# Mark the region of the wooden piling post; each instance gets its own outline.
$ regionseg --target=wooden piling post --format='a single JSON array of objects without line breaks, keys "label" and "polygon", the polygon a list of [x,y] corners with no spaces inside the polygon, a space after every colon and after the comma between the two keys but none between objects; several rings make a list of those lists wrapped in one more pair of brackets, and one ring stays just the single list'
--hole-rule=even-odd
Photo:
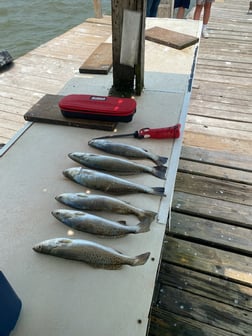
[{"label": "wooden piling post", "polygon": [[95,17],[98,18],[102,18],[102,11],[101,0],[93,0],[94,5],[94,9]]},{"label": "wooden piling post", "polygon": [[[111,89],[111,94],[130,96],[132,93],[140,95],[143,88],[144,82],[144,40],[145,22],[146,4],[146,0],[111,0],[112,23],[113,67],[113,86]],[[141,20],[139,38],[139,44],[137,62],[133,67],[131,66],[120,63],[122,41],[122,36],[123,18],[124,10],[140,11],[141,15]]]}]

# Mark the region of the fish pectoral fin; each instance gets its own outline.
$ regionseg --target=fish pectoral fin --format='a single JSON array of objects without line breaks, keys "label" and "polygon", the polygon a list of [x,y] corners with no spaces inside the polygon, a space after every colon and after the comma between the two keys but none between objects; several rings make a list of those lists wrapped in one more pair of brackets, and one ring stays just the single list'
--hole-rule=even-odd
[{"label": "fish pectoral fin", "polygon": [[72,240],[65,238],[61,238],[63,239],[59,240],[59,243],[66,244],[72,243]]}]

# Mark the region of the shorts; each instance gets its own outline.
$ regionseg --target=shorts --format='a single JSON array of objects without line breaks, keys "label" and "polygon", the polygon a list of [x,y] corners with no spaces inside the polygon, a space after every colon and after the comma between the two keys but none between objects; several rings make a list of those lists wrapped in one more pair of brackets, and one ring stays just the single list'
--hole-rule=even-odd
[{"label": "shorts", "polygon": [[207,2],[211,3],[215,1],[216,0],[196,0],[196,5],[203,5]]},{"label": "shorts", "polygon": [[176,8],[181,7],[186,8],[188,9],[190,5],[190,0],[175,0],[174,4],[174,8]]}]

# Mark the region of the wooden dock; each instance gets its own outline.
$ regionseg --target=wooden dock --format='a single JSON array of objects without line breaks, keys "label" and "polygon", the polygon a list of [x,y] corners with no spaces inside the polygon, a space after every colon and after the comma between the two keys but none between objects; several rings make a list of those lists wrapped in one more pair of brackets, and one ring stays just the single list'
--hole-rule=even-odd
[{"label": "wooden dock", "polygon": [[[252,144],[252,76],[251,47],[252,37],[251,24],[252,16],[248,13],[249,1],[224,0],[214,2],[210,24],[210,39],[201,40],[191,100],[184,137],[184,141],[173,201],[170,231],[168,227],[163,246],[163,256],[150,315],[150,325],[149,336],[176,336],[188,335],[197,336],[227,336],[250,335],[252,328],[252,156],[251,148]],[[80,66],[101,42],[105,42],[111,34],[110,16],[102,19],[90,19],[59,37],[41,46],[16,60],[12,68],[0,73],[0,143],[6,143],[25,123],[23,116],[45,93],[57,94],[68,80],[77,75]]]},{"label": "wooden dock", "polygon": [[247,15],[249,1],[231,1],[214,3],[210,24],[210,38],[201,40],[189,113],[187,119],[184,141],[176,183],[171,216],[171,227],[167,232],[163,246],[163,256],[152,309],[149,336],[190,336],[220,336],[251,335],[252,325],[252,155],[251,147],[252,143],[252,39],[251,16]]}]

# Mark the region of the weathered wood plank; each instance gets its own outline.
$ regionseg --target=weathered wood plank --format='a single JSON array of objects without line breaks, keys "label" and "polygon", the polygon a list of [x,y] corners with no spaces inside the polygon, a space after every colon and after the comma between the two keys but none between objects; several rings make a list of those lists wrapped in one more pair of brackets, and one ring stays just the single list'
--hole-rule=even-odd
[{"label": "weathered wood plank", "polygon": [[[229,138],[234,139],[248,140],[249,142],[251,139],[251,132],[249,131],[236,130],[225,128],[223,128],[219,126],[210,126],[198,124],[197,123],[188,121],[186,126],[186,130],[202,133],[208,135],[214,135],[217,137]],[[225,124],[225,121],[223,121],[223,124]]]},{"label": "weathered wood plank", "polygon": [[208,163],[224,167],[228,167],[246,171],[252,171],[252,155],[242,155],[240,152],[239,154],[222,151],[206,150],[203,148],[187,146],[183,146],[181,153],[181,158],[184,159],[197,162]]},{"label": "weathered wood plank", "polygon": [[179,33],[174,31],[162,28],[156,26],[145,31],[145,39],[149,40],[153,42],[161,44],[175,48],[180,50],[190,46],[198,42],[199,38],[197,37],[186,34]]},{"label": "weathered wood plank", "polygon": [[[252,122],[252,110],[250,105],[250,101],[245,101],[243,98],[242,101],[237,102],[237,99],[235,99],[236,103],[232,102],[228,103],[223,101],[223,100],[222,96],[218,101],[214,102],[212,97],[203,95],[205,96],[203,98],[201,95],[200,99],[192,99],[190,103],[190,108],[189,113],[193,113],[195,110],[201,114],[207,116],[209,112],[209,110],[211,114],[211,110],[216,110],[216,112],[220,114],[213,115],[217,118],[223,119],[223,115],[221,115],[227,111],[229,115],[229,119],[227,116],[226,119],[232,120],[233,116],[233,115],[238,116],[241,114],[245,114],[248,118],[247,122]],[[202,108],[202,103],[204,106],[204,108]]]},{"label": "weathered wood plank", "polygon": [[252,314],[219,302],[214,300],[212,300],[177,289],[168,286],[162,285],[159,294],[159,298],[158,305],[159,309],[164,309],[165,311],[169,311],[177,315],[192,319],[219,328],[228,332],[231,331],[236,334],[246,336],[250,333],[252,326]]},{"label": "weathered wood plank", "polygon": [[222,200],[222,199],[217,200],[188,193],[175,191],[173,199],[172,206],[173,211],[180,212],[191,215],[218,221],[226,221],[224,222],[244,227],[251,228],[252,222],[252,207],[242,204],[238,204]]},{"label": "weathered wood plank", "polygon": [[107,121],[93,120],[77,118],[67,118],[63,116],[59,107],[59,102],[63,96],[46,94],[43,98],[36,103],[30,110],[26,112],[24,116],[25,120],[53,124],[79,127],[93,129],[109,130],[113,130],[116,126],[116,122]]},{"label": "weathered wood plank", "polygon": [[[217,118],[210,118],[206,116],[201,116],[189,114],[187,117],[187,122],[190,123],[200,125],[205,127],[203,128],[213,127],[226,129],[225,130],[239,131],[242,134],[244,132],[252,132],[252,113],[251,116],[251,123],[243,123],[235,121],[219,119]],[[234,132],[236,136],[239,133],[235,132]],[[232,135],[233,131],[232,133],[229,135]],[[221,113],[220,110],[219,113]]]},{"label": "weathered wood plank", "polygon": [[[199,57],[197,61],[197,70],[200,67],[212,68],[220,70],[224,68],[226,70],[228,70],[232,72],[237,72],[237,70],[240,70],[246,72],[251,73],[251,70],[246,63],[236,62],[232,62],[221,60],[206,59]],[[243,52],[247,52],[248,48],[250,48],[250,44],[248,43],[249,44],[244,44],[239,46],[240,50],[243,49]],[[231,46],[230,44],[230,48],[234,46],[233,42]]]},{"label": "weathered wood plank", "polygon": [[[233,121],[241,123],[251,123],[251,114],[247,113],[230,111],[227,106],[222,106],[225,108],[224,109],[220,108],[222,107],[221,105],[217,110],[214,105],[213,107],[209,104],[210,106],[203,109],[199,107],[199,104],[205,104],[205,101],[200,103],[194,102],[191,101],[190,108],[188,112],[188,117],[189,119],[189,115],[193,115],[205,117],[210,118],[214,118],[218,120],[218,121],[222,120]],[[244,111],[246,111],[247,107],[243,107]]]},{"label": "weathered wood plank", "polygon": [[193,239],[193,241],[198,242],[202,244],[213,246],[220,248],[227,249],[234,252],[252,256],[252,224],[249,229],[227,224],[224,222],[219,222],[203,218],[196,217],[174,212],[173,211],[171,216],[170,233],[177,237],[181,237],[188,240]]},{"label": "weathered wood plank", "polygon": [[109,72],[112,66],[112,44],[110,43],[101,43],[89,57],[81,66],[79,69],[80,74],[81,73],[89,73],[106,74]]},{"label": "weathered wood plank", "polygon": [[[159,274],[160,282],[168,286],[177,288],[193,294],[197,295],[221,302],[238,308],[238,307],[252,312],[252,288],[223,279],[214,276],[210,276],[205,274],[166,263],[162,263]],[[153,303],[157,304],[158,293],[156,296],[156,301]]]},{"label": "weathered wood plank", "polygon": [[195,127],[195,125],[187,125],[186,123],[186,127],[184,135],[184,144],[191,146],[204,148],[208,150],[224,151],[243,155],[250,155],[250,150],[248,149],[252,147],[252,140],[247,140],[236,138],[229,138],[224,135],[218,135],[217,129],[215,129],[214,135],[209,132],[206,134],[202,133],[202,127]]},{"label": "weathered wood plank", "polygon": [[179,168],[178,168],[180,172],[191,173],[203,176],[216,178],[230,181],[234,182],[247,184],[252,185],[252,172],[243,171],[236,169],[229,168],[217,166],[212,164],[203,163],[192,161],[180,159],[179,166]]},{"label": "weathered wood plank", "polygon": [[244,184],[228,181],[220,180],[213,178],[183,173],[178,172],[175,185],[175,190],[201,196],[206,197],[212,198],[218,200],[222,200],[245,205],[252,205],[252,186]]},{"label": "weathered wood plank", "polygon": [[242,95],[238,97],[224,96],[218,91],[218,92],[212,88],[210,92],[201,92],[200,88],[196,89],[193,88],[191,96],[191,99],[190,104],[193,103],[197,103],[195,102],[202,103],[204,100],[206,103],[211,102],[213,105],[216,101],[216,103],[220,103],[221,107],[222,105],[226,105],[230,108],[234,107],[233,108],[232,112],[243,112],[243,108],[249,109],[247,108],[251,106],[251,102],[252,100],[249,96],[245,95]]},{"label": "weathered wood plank", "polygon": [[163,251],[163,261],[197,271],[240,283],[252,287],[252,269],[251,258],[246,256],[224,251],[219,249],[210,247],[187,241],[165,236]]},{"label": "weathered wood plank", "polygon": [[[210,75],[222,76],[222,77],[226,76],[227,77],[236,77],[236,79],[242,77],[243,80],[244,78],[244,77],[251,81],[252,75],[252,73],[248,68],[244,69],[240,69],[242,68],[237,69],[234,67],[232,67],[232,68],[228,66],[224,67],[216,67],[212,66],[212,67],[204,65],[197,64],[197,68],[198,72]],[[226,64],[230,64],[233,62],[227,61],[226,60]],[[244,84],[246,85],[246,81]]]},{"label": "weathered wood plank", "polygon": [[[251,101],[252,99],[251,95],[249,94],[251,89],[250,86],[245,86],[241,84],[237,85],[234,85],[230,83],[227,85],[222,85],[222,83],[215,82],[210,82],[206,80],[197,80],[197,78],[194,78],[194,84],[205,94],[209,95],[213,95],[221,97],[225,97],[234,98],[239,100],[241,99],[245,99],[245,101]],[[196,69],[196,74],[197,72],[197,67]]]},{"label": "weathered wood plank", "polygon": [[229,332],[189,318],[175,314],[165,310],[160,309],[160,308],[155,306],[152,310],[150,330],[148,335],[151,336],[213,336],[237,336],[239,335],[233,332]]}]

